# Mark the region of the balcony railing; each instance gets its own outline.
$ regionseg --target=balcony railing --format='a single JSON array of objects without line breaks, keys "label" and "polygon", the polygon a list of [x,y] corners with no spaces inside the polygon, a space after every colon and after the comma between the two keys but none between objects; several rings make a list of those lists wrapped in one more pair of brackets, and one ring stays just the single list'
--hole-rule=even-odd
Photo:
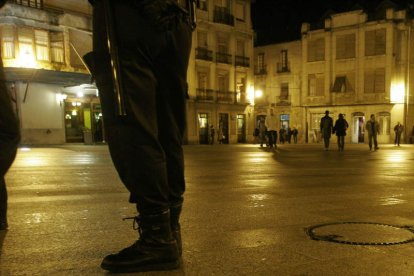
[{"label": "balcony railing", "polygon": [[235,56],[235,66],[249,67],[250,65],[250,61],[249,57],[241,56]]},{"label": "balcony railing", "polygon": [[290,95],[280,95],[278,98],[278,102],[275,104],[279,106],[280,105],[290,105],[291,103],[291,99]]},{"label": "balcony railing", "polygon": [[263,65],[259,66],[255,66],[254,74],[257,75],[266,75],[267,73],[267,67],[266,65]]},{"label": "balcony railing", "polygon": [[232,55],[225,53],[216,53],[216,62],[219,63],[232,64]]},{"label": "balcony railing", "polygon": [[217,92],[216,90],[217,96],[217,102],[228,103],[232,103],[236,102],[236,93],[234,92],[226,91],[222,91],[218,90]]},{"label": "balcony railing", "polygon": [[227,25],[234,26],[234,17],[230,12],[228,8],[226,7],[215,6],[214,9],[214,14],[213,21],[216,23],[226,24]]},{"label": "balcony railing", "polygon": [[277,63],[277,72],[279,73],[290,72],[290,63]]},{"label": "balcony railing", "polygon": [[214,101],[214,90],[210,89],[202,89],[198,88],[197,90],[196,88],[196,100],[203,101]]},{"label": "balcony railing", "polygon": [[196,50],[195,55],[197,59],[205,60],[210,61],[214,60],[213,59],[213,51],[207,49],[207,48],[197,47]]},{"label": "balcony railing", "polygon": [[196,101],[208,102],[227,103],[245,103],[246,101],[246,94],[241,92],[238,93],[230,91],[224,91],[208,89],[200,89],[200,88],[196,90]]}]

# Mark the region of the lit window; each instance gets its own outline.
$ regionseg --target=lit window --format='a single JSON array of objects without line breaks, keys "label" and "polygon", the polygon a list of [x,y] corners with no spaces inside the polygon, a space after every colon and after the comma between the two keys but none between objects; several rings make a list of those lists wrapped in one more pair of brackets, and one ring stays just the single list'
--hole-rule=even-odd
[{"label": "lit window", "polygon": [[35,30],[36,55],[37,59],[37,60],[46,61],[50,60],[49,59],[49,40],[48,33],[47,31]]}]

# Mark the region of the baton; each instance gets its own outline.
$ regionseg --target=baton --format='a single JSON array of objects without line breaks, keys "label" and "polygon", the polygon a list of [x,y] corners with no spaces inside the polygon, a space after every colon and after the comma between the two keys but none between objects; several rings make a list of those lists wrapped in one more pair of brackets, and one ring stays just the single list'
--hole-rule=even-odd
[{"label": "baton", "polygon": [[123,87],[121,78],[121,74],[117,44],[114,22],[113,17],[113,10],[111,5],[110,0],[104,0],[103,2],[105,13],[105,19],[107,35],[107,40],[111,63],[111,69],[113,84],[114,93],[117,107],[116,114],[120,116],[125,116],[126,112],[124,100]]}]

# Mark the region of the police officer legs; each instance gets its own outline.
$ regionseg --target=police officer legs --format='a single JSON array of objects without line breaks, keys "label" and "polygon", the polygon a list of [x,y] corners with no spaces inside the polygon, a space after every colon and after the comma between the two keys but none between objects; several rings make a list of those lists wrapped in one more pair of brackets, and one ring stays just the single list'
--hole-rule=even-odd
[{"label": "police officer legs", "polygon": [[140,237],[133,245],[107,257],[102,262],[101,267],[112,272],[129,272],[174,269],[178,267],[181,250],[181,243],[179,219],[185,187],[182,142],[185,125],[185,103],[187,92],[186,74],[191,46],[191,28],[187,16],[172,0],[134,1],[112,1],[119,52],[119,57],[125,98],[126,116],[117,116],[106,37],[103,3],[99,0],[94,2],[93,20],[94,44],[94,66],[92,71],[99,89],[108,143],[113,162],[123,183],[130,192],[130,202],[135,204],[139,215],[135,218],[138,225]]},{"label": "police officer legs", "polygon": [[19,124],[11,105],[11,101],[6,88],[2,62],[0,57],[0,130],[0,230],[5,230],[8,228],[7,217],[7,199],[8,201],[5,179],[5,175],[12,164],[15,158],[20,137]]}]

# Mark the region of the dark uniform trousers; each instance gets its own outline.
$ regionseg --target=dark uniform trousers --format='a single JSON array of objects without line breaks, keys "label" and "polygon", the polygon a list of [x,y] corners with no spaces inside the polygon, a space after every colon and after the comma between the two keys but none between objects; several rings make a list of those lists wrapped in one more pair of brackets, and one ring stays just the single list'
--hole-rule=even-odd
[{"label": "dark uniform trousers", "polygon": [[6,86],[3,71],[3,65],[0,57],[0,223],[6,221],[7,203],[7,193],[5,180],[4,178],[6,173],[15,159],[17,148],[20,138],[19,126],[18,121],[13,111],[10,98]]},{"label": "dark uniform trousers", "polygon": [[126,116],[116,116],[116,104],[113,87],[107,43],[104,13],[102,1],[96,0],[94,4],[93,19],[93,59],[92,72],[99,90],[107,139],[112,160],[122,181],[130,192],[130,203],[136,203],[138,212],[146,214],[161,212],[173,205],[182,204],[185,187],[183,150],[182,145],[184,130],[186,125],[187,69],[191,45],[192,33],[187,14],[172,1],[160,0],[112,1],[114,23],[125,98]]}]

